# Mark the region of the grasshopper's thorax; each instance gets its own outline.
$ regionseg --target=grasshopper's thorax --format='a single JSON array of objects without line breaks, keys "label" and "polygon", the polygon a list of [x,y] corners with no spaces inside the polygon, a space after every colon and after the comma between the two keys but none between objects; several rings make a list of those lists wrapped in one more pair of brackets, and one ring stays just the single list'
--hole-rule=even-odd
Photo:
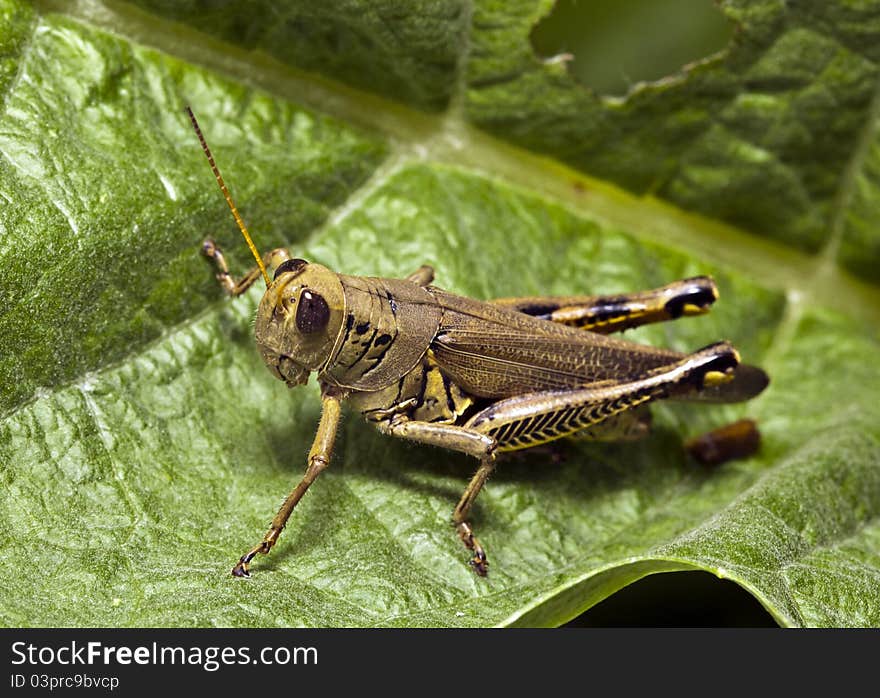
[{"label": "grasshopper's thorax", "polygon": [[425,355],[437,332],[442,314],[442,310],[431,292],[411,281],[385,278],[347,276],[340,274],[338,278],[345,296],[345,316],[330,359],[320,376],[325,382],[354,391],[376,391],[395,384],[416,366]]},{"label": "grasshopper's thorax", "polygon": [[259,351],[270,371],[291,386],[305,384],[311,371],[321,371],[329,360],[343,324],[345,315],[345,297],[337,274],[322,266],[298,260],[286,260],[276,271],[274,281],[263,296],[256,316],[255,337]]},{"label": "grasshopper's thorax", "polygon": [[361,412],[370,422],[389,422],[402,415],[411,420],[423,422],[453,424],[475,404],[474,399],[463,391],[442,372],[430,348],[427,353],[415,367],[399,380],[378,391],[353,393],[350,398],[352,406]]}]

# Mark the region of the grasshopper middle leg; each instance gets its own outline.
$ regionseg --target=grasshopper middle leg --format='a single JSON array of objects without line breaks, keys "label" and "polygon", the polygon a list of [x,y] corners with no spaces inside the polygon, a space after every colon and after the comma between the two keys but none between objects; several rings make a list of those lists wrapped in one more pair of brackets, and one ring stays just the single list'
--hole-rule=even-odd
[{"label": "grasshopper middle leg", "polygon": [[433,267],[426,265],[422,265],[413,273],[406,277],[406,279],[423,287],[430,285],[434,280],[435,275]]},{"label": "grasshopper middle leg", "polygon": [[454,425],[414,421],[399,416],[391,421],[377,424],[380,430],[391,435],[429,445],[439,446],[464,453],[480,459],[480,465],[472,478],[453,513],[452,522],[461,540],[472,553],[470,563],[479,576],[487,575],[488,563],[485,551],[473,532],[471,525],[467,520],[472,504],[495,467],[495,455],[496,443],[493,438],[470,429]]}]

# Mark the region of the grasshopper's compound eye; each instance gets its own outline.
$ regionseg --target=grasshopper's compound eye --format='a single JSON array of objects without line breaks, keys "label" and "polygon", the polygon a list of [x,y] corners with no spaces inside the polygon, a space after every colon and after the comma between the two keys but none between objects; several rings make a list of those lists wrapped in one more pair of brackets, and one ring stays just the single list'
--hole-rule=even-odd
[{"label": "grasshopper's compound eye", "polygon": [[282,273],[290,271],[297,271],[308,264],[306,260],[297,258],[293,259],[288,259],[282,262],[275,270],[273,280],[278,278],[278,276]]},{"label": "grasshopper's compound eye", "polygon": [[310,290],[303,290],[301,294],[295,320],[298,330],[305,335],[317,332],[325,328],[329,322],[330,314],[329,306],[322,296]]}]

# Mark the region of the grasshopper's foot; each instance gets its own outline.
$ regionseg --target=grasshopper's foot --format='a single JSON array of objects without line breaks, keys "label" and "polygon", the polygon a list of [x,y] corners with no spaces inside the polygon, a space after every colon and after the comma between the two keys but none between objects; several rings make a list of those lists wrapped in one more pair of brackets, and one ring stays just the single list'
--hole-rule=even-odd
[{"label": "grasshopper's foot", "polygon": [[218,250],[217,246],[215,242],[212,238],[206,238],[202,243],[201,250],[202,254],[207,257],[213,259],[215,256]]},{"label": "grasshopper's foot", "polygon": [[236,577],[250,577],[249,568],[250,563],[255,556],[260,553],[264,554],[268,554],[270,547],[266,542],[261,542],[260,544],[241,557],[239,561],[232,570],[232,575]]},{"label": "grasshopper's foot", "polygon": [[459,537],[467,548],[473,552],[473,554],[469,562],[477,574],[482,577],[487,576],[489,563],[487,559],[485,551],[482,546],[474,535],[470,525],[466,522],[461,522],[456,526]]},{"label": "grasshopper's foot", "polygon": [[238,286],[230,274],[223,253],[212,238],[206,238],[203,242],[201,248],[201,253],[213,262],[216,268],[215,277],[227,293],[234,296],[239,294],[246,288],[249,283],[239,290]]},{"label": "grasshopper's foot", "polygon": [[228,277],[229,273],[223,253],[212,238],[207,238],[202,242],[201,249],[202,255],[213,261],[217,268],[217,277]]},{"label": "grasshopper's foot", "polygon": [[250,577],[249,566],[254,557],[258,554],[268,554],[273,546],[281,530],[271,529],[262,542],[253,548],[239,559],[238,563],[232,568],[232,575],[236,577]]}]

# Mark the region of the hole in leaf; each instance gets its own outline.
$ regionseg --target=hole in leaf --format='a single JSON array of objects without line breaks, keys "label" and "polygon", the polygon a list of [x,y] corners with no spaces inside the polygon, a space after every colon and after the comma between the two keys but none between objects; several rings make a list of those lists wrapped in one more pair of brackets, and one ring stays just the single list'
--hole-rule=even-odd
[{"label": "hole in leaf", "polygon": [[706,571],[662,573],[651,575],[625,587],[570,621],[565,627],[778,627],[776,622],[754,597],[733,581],[718,578]]},{"label": "hole in leaf", "polygon": [[580,81],[600,94],[623,95],[636,82],[657,80],[676,72],[687,63],[703,58],[726,48],[734,31],[732,25],[710,0],[591,0],[587,2],[574,0],[559,0],[552,12],[535,27],[531,37],[533,46],[538,55],[549,58],[566,54],[574,55],[568,70]]}]

